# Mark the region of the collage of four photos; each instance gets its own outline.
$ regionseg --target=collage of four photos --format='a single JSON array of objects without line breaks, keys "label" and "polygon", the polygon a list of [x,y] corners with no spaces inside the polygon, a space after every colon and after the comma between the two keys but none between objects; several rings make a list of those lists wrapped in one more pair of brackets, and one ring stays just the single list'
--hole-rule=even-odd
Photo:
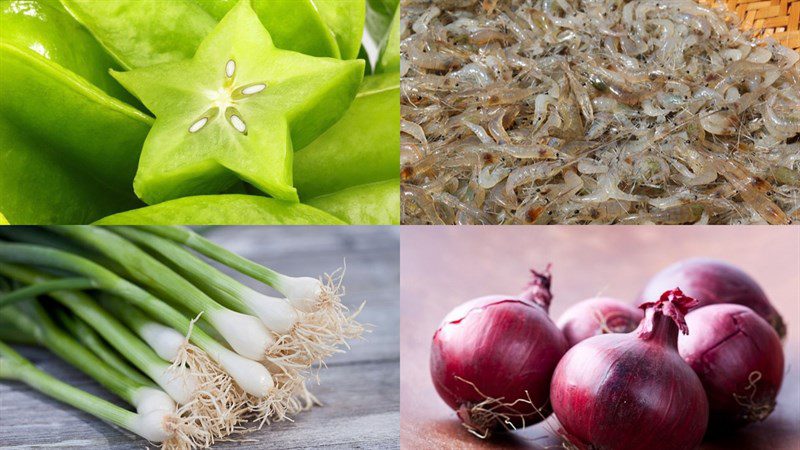
[{"label": "collage of four photos", "polygon": [[800,68],[800,0],[0,0],[0,449],[272,449],[797,450],[800,442]]}]

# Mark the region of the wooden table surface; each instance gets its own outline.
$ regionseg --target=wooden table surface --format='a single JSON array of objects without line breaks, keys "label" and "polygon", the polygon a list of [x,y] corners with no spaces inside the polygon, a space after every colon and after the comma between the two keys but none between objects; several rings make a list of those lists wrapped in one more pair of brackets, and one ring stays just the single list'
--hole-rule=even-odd
[{"label": "wooden table surface", "polygon": [[[231,250],[290,275],[322,274],[339,268],[346,257],[346,304],[356,306],[366,299],[367,303],[360,320],[373,325],[373,331],[365,335],[365,339],[353,342],[351,351],[329,358],[327,369],[321,371],[321,385],[311,385],[310,389],[325,405],[297,415],[294,422],[280,422],[244,437],[259,442],[221,443],[213,448],[397,448],[399,444],[399,398],[398,293],[399,265],[398,230],[390,227],[228,227],[206,230],[207,236]],[[0,386],[0,448],[127,448],[144,449],[148,443],[79,411],[50,399],[19,383],[3,382]],[[113,398],[90,379],[46,351],[32,348],[20,348],[37,366],[69,383],[108,399]]]},{"label": "wooden table surface", "polygon": [[776,409],[768,419],[712,442],[703,442],[702,449],[752,449],[797,450],[800,446],[800,246],[800,228],[794,227],[549,227],[404,227],[401,231],[401,442],[402,448],[562,448],[559,440],[551,434],[552,424],[547,422],[488,441],[481,441],[462,429],[453,412],[437,395],[430,379],[428,364],[431,337],[444,315],[457,304],[486,294],[516,294],[527,280],[527,267],[543,268],[549,261],[553,263],[553,301],[550,314],[556,318],[571,304],[601,293],[624,299],[634,299],[650,276],[672,262],[694,256],[721,258],[741,267],[758,281],[787,323],[788,333],[784,346],[786,354],[786,373]]}]

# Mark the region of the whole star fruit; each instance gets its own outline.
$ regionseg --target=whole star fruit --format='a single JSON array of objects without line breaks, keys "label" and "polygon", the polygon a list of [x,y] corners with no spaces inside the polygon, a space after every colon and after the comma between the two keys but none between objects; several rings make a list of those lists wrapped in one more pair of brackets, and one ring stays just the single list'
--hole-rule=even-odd
[{"label": "whole star fruit", "polygon": [[346,189],[309,200],[308,205],[330,214],[352,225],[400,225],[400,197],[399,178],[380,182],[350,187]]},{"label": "whole star fruit", "polygon": [[294,156],[294,183],[302,201],[353,186],[397,178],[400,142],[400,79],[397,73],[366,76],[352,105],[340,120],[307,146],[297,151]]}]

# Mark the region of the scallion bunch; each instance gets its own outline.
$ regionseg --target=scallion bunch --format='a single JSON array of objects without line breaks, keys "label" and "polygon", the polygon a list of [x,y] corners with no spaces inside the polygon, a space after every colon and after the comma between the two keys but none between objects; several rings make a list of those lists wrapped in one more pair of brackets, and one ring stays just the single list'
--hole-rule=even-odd
[{"label": "scallion bunch", "polygon": [[[136,409],[134,413],[67,385],[39,370],[5,344],[0,345],[0,378],[19,380],[42,392],[168,448],[209,447],[215,440],[249,429],[248,422],[265,423],[289,418],[315,403],[304,382],[315,373],[313,368],[324,366],[324,359],[348,346],[346,341],[360,336],[364,330],[350,310],[340,302],[343,291],[340,272],[318,278],[286,276],[231,252],[188,229],[172,227],[64,227],[2,229],[0,235],[0,321],[4,330],[0,339],[39,343],[91,377]],[[280,296],[268,296],[248,287],[214,267],[208,260],[217,262],[272,287]]]}]

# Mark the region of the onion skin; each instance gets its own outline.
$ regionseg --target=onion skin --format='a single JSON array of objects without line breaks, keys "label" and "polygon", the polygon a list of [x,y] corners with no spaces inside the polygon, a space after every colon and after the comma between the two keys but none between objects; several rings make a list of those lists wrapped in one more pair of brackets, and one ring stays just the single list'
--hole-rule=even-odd
[{"label": "onion skin", "polygon": [[[566,340],[542,307],[511,296],[487,296],[463,303],[448,314],[434,335],[431,348],[430,369],[435,388],[443,400],[456,411],[464,426],[479,437],[485,438],[493,431],[527,426],[542,420],[551,413],[548,400],[551,376],[557,364],[568,348]],[[495,411],[508,416],[504,418],[484,414],[481,407],[496,407]]]},{"label": "onion skin", "polygon": [[665,293],[658,302],[644,303],[645,317],[635,331],[627,334],[606,334],[589,338],[575,345],[562,359],[555,371],[551,387],[551,401],[556,416],[563,427],[565,436],[574,446],[583,449],[646,450],[683,450],[695,448],[701,441],[708,423],[708,405],[702,385],[694,372],[677,353],[678,330],[686,331],[682,316],[695,301],[676,290]]},{"label": "onion skin", "polygon": [[783,319],[771,304],[762,289],[751,277],[735,266],[722,261],[703,258],[694,258],[678,262],[666,268],[654,276],[648,283],[640,296],[640,300],[655,298],[663,292],[675,286],[679,286],[685,294],[698,300],[700,307],[722,303],[730,303],[743,305],[753,310],[768,322],[776,331],[782,340],[786,332]]},{"label": "onion skin", "polygon": [[730,304],[718,304],[697,309],[686,315],[686,321],[693,333],[679,338],[679,351],[681,355],[697,374],[703,384],[709,401],[710,415],[710,428],[717,430],[727,430],[765,419],[775,407],[775,400],[782,383],[784,372],[784,357],[780,340],[773,328],[762,318],[746,306]]},{"label": "onion skin", "polygon": [[642,311],[625,302],[617,299],[605,297],[595,297],[580,302],[570,307],[561,315],[556,323],[563,333],[570,347],[590,337],[610,333],[627,333],[635,330],[643,317]]}]

